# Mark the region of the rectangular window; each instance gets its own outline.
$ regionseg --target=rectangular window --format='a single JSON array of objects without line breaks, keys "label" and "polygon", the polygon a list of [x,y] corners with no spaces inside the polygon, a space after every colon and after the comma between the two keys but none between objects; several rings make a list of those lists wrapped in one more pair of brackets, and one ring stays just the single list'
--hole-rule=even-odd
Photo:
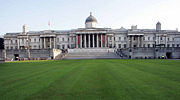
[{"label": "rectangular window", "polygon": [[167,47],[170,47],[170,44],[167,44]]},{"label": "rectangular window", "polygon": [[126,44],[124,44],[124,48],[126,48]]},{"label": "rectangular window", "polygon": [[62,45],[62,49],[66,48],[64,47],[66,46]]},{"label": "rectangular window", "polygon": [[124,37],[124,40],[126,40],[126,37]]},{"label": "rectangular window", "polygon": [[121,41],[121,37],[119,37],[119,41]]},{"label": "rectangular window", "polygon": [[59,38],[57,38],[57,42],[59,42]]},{"label": "rectangular window", "polygon": [[121,48],[121,44],[119,44],[119,48]]},{"label": "rectangular window", "polygon": [[177,44],[177,47],[179,47],[179,44]]},{"label": "rectangular window", "polygon": [[150,44],[148,44],[148,49],[150,46]]},{"label": "rectangular window", "polygon": [[148,40],[150,40],[150,37],[148,37]]},{"label": "rectangular window", "polygon": [[176,45],[172,44],[172,48],[173,47]]}]

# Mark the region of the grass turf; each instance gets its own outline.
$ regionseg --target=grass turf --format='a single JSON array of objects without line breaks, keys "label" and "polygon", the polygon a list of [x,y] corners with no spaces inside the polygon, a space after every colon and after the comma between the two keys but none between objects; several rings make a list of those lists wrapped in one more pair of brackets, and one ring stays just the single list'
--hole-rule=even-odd
[{"label": "grass turf", "polygon": [[0,64],[0,100],[50,100],[88,100],[180,100],[180,60],[130,60],[108,59],[101,59],[97,60],[71,60],[49,61],[38,61],[16,62],[12,62]]}]

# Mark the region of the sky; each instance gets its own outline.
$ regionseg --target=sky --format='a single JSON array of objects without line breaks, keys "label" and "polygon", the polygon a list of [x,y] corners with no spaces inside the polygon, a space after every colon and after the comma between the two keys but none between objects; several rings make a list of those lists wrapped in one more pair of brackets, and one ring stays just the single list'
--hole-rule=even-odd
[{"label": "sky", "polygon": [[81,28],[85,28],[85,21],[91,11],[93,16],[97,19],[98,23],[98,27],[102,28],[104,27],[116,29],[123,27],[129,29],[133,25],[137,25],[139,29],[155,29],[156,22],[160,21],[162,25],[163,30],[167,29],[174,30],[178,27],[180,30],[180,0],[0,0],[0,36],[6,33],[15,32],[22,32],[22,26],[27,23],[29,31],[40,31],[49,29],[48,23],[50,20],[50,30],[67,30]]}]

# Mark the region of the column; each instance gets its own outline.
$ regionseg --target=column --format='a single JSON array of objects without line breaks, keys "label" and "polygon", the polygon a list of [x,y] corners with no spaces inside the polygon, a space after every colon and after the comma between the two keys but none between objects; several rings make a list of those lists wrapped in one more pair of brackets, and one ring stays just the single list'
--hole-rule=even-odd
[{"label": "column", "polygon": [[50,50],[52,48],[51,37],[50,38]]},{"label": "column", "polygon": [[127,37],[127,48],[131,47],[130,46],[130,40],[128,35]]},{"label": "column", "polygon": [[133,36],[131,36],[131,47],[133,47]]},{"label": "column", "polygon": [[46,49],[45,37],[44,38],[44,49]]},{"label": "column", "polygon": [[94,34],[92,35],[93,37],[93,49],[95,47],[94,42],[95,42],[94,39]]},{"label": "column", "polygon": [[167,36],[165,36],[165,47],[167,47]]},{"label": "column", "polygon": [[85,36],[84,41],[85,39],[84,43],[85,49],[86,47],[86,34],[85,33],[84,38]]},{"label": "column", "polygon": [[114,48],[114,37],[112,35],[112,48]]},{"label": "column", "polygon": [[141,47],[139,45],[139,36],[136,37],[138,37],[137,42],[137,47]]},{"label": "column", "polygon": [[[20,49],[19,46],[20,48],[19,40],[21,40],[17,38],[17,41],[18,49]],[[5,48],[4,47],[4,49],[5,49]]]},{"label": "column", "polygon": [[78,48],[78,35],[76,35],[76,48]]},{"label": "column", "polygon": [[80,34],[80,48],[82,48],[82,34]]},{"label": "column", "polygon": [[101,49],[103,47],[103,43],[102,42],[103,42],[102,38],[102,34],[101,33]]},{"label": "column", "polygon": [[40,45],[40,49],[42,49],[42,38],[40,38],[39,45]]},{"label": "column", "polygon": [[99,43],[98,34],[97,35],[97,49],[99,47]]},{"label": "column", "polygon": [[54,50],[56,47],[56,37],[54,37]]},{"label": "column", "polygon": [[141,36],[140,40],[141,38],[141,47],[143,47],[143,36]]}]

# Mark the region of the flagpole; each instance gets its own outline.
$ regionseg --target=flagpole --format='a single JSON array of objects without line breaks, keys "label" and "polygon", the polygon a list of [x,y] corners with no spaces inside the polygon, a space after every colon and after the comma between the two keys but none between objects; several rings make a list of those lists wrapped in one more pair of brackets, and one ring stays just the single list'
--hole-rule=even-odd
[{"label": "flagpole", "polygon": [[50,19],[48,23],[49,29],[50,31]]}]

